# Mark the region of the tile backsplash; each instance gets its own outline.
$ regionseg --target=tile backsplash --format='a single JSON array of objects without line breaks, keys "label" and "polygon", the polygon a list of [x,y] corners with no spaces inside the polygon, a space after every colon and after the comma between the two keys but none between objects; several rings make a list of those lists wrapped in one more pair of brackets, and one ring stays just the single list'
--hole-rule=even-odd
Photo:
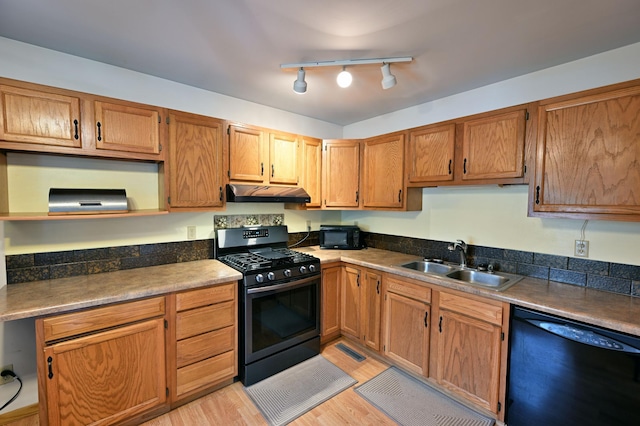
[{"label": "tile backsplash", "polygon": [[214,215],[214,229],[237,228],[244,226],[258,225],[265,226],[284,225],[284,214],[252,214],[250,215]]},{"label": "tile backsplash", "polygon": [[[6,256],[7,283],[11,284],[81,275],[95,274],[119,270],[213,258],[214,240],[197,240],[181,242],[141,245]],[[469,245],[467,258],[469,266],[475,266],[481,263],[492,263],[496,270],[586,287],[635,296],[640,296],[640,266],[629,265],[563,256],[490,247]],[[459,254],[447,250],[448,242],[363,232],[366,246],[431,258],[440,258],[448,261],[459,262]],[[214,216],[215,229],[257,224],[266,225],[278,225],[283,223],[284,215],[278,214],[244,215]],[[305,232],[289,234],[288,245],[298,247],[318,245],[318,231],[309,234]]]}]

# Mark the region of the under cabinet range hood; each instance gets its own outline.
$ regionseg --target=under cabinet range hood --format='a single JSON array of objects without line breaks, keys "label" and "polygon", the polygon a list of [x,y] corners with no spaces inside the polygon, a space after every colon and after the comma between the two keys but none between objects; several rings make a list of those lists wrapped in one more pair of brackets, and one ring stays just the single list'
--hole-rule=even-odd
[{"label": "under cabinet range hood", "polygon": [[125,189],[72,189],[50,188],[49,195],[49,215],[84,214],[128,213],[128,207],[126,193]]},{"label": "under cabinet range hood", "polygon": [[306,203],[310,202],[310,196],[303,188],[288,186],[273,186],[238,184],[227,184],[227,202],[272,202],[295,203]]}]

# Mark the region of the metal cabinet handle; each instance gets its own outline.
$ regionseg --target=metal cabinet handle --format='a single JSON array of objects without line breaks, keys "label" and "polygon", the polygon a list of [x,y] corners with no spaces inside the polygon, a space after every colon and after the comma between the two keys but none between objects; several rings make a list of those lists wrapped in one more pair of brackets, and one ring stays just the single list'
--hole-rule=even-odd
[{"label": "metal cabinet handle", "polygon": [[450,159],[448,165],[448,174],[452,174],[452,159]]},{"label": "metal cabinet handle", "polygon": [[402,189],[400,189],[398,195],[398,201],[399,203],[402,202]]},{"label": "metal cabinet handle", "polygon": [[101,123],[99,122],[97,122],[97,129],[98,133],[97,140],[100,141],[102,140],[101,133]]},{"label": "metal cabinet handle", "polygon": [[48,369],[48,378],[51,379],[53,378],[52,363],[52,358],[50,355],[47,359]]},{"label": "metal cabinet handle", "polygon": [[441,315],[439,318],[439,332],[442,333],[442,324],[443,318]]},{"label": "metal cabinet handle", "polygon": [[78,120],[76,119],[75,118],[73,122],[74,124],[75,130],[74,139],[78,140],[79,139],[78,124]]},{"label": "metal cabinet handle", "polygon": [[274,177],[274,164],[272,164],[271,167],[271,177]]},{"label": "metal cabinet handle", "polygon": [[425,311],[424,322],[424,326],[427,327],[428,327],[428,311]]},{"label": "metal cabinet handle", "polygon": [[536,204],[540,204],[540,186],[537,186],[536,189],[536,198],[535,202]]},{"label": "metal cabinet handle", "polygon": [[223,191],[222,187],[219,187],[219,200],[222,201],[223,201]]},{"label": "metal cabinet handle", "polygon": [[261,162],[261,176],[265,175],[264,174],[264,163]]},{"label": "metal cabinet handle", "polygon": [[356,195],[355,202],[358,203],[359,199],[359,191],[356,191]]},{"label": "metal cabinet handle", "polygon": [[377,283],[377,287],[376,290],[377,294],[380,294],[380,282],[378,279]]},{"label": "metal cabinet handle", "polygon": [[467,167],[466,169],[467,164],[467,160],[465,157],[463,164],[463,173],[466,174],[467,172]]},{"label": "metal cabinet handle", "polygon": [[357,277],[357,286],[360,287],[360,274],[358,274]]}]

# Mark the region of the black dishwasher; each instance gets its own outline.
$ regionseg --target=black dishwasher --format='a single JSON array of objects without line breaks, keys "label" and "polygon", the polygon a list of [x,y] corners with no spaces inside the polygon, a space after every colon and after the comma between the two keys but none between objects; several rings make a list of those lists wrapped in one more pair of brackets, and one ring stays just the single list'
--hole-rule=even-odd
[{"label": "black dishwasher", "polygon": [[584,324],[518,307],[514,307],[512,315],[508,372],[506,419],[507,426],[566,426],[570,425],[591,426],[613,426],[640,425],[640,338]]}]

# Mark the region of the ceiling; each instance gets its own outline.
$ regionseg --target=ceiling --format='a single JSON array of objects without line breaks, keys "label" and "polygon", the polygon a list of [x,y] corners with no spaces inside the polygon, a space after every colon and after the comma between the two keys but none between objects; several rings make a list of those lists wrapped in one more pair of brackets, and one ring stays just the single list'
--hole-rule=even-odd
[{"label": "ceiling", "polygon": [[[0,0],[0,36],[102,62],[341,125],[349,124],[640,41],[640,0],[252,0],[125,0],[102,1],[72,0]],[[334,81],[340,67],[309,68],[306,73],[307,91],[303,96],[292,91],[296,69],[282,70],[280,64],[400,56],[412,56],[413,62],[391,65],[391,72],[396,75],[399,84],[388,90],[382,90],[380,65],[361,65],[351,69],[355,81],[349,88],[339,88]]]}]

